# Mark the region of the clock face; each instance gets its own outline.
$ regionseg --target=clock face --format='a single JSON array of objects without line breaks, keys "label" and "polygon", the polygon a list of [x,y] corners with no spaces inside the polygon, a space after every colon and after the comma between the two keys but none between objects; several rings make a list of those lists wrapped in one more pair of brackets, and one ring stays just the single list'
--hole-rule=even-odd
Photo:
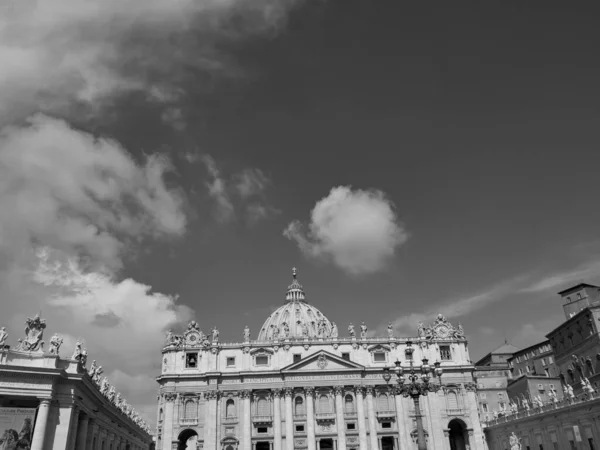
[{"label": "clock face", "polygon": [[450,332],[449,327],[445,325],[441,325],[437,327],[436,332],[437,335],[442,338],[446,338],[449,336]]}]

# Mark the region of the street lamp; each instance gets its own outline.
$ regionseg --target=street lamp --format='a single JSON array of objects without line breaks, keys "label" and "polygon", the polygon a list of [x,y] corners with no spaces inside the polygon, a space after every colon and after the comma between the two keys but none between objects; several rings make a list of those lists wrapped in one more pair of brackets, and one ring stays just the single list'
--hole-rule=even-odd
[{"label": "street lamp", "polygon": [[[410,364],[410,368],[407,374],[407,381],[403,377],[404,371],[400,361],[396,360],[395,365],[393,369],[397,377],[398,393],[406,397],[411,397],[414,401],[417,426],[417,440],[418,450],[427,450],[420,407],[420,396],[424,396],[431,392],[436,392],[440,389],[442,370],[440,361],[435,362],[432,369],[427,358],[422,358],[422,364],[420,368],[420,375],[415,369],[412,356],[414,350],[411,342],[407,340],[405,354]],[[384,370],[383,377],[387,384],[391,379],[391,370],[387,366]],[[439,384],[430,383],[430,375],[441,378]]]}]

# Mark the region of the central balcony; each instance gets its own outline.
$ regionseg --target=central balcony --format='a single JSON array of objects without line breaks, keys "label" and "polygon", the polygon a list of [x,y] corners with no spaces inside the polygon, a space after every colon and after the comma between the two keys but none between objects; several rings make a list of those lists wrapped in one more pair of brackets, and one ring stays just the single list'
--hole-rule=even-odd
[{"label": "central balcony", "polygon": [[322,412],[320,413],[316,413],[315,417],[317,421],[322,422],[334,422],[336,417],[336,413],[326,412]]},{"label": "central balcony", "polygon": [[389,411],[376,411],[376,415],[378,419],[382,420],[387,419],[395,419],[396,417],[396,412],[391,410]]},{"label": "central balcony", "polygon": [[179,421],[180,425],[193,426],[198,425],[198,418],[180,418]]},{"label": "central balcony", "polygon": [[272,415],[257,415],[252,417],[252,421],[254,424],[261,425],[268,425],[272,423]]}]

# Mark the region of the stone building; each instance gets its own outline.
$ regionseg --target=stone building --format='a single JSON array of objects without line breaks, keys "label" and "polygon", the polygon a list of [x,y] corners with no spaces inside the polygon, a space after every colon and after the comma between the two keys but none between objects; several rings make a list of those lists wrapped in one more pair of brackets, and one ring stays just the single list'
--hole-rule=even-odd
[{"label": "stone building", "polygon": [[160,386],[157,410],[157,448],[161,450],[201,448],[207,450],[381,450],[416,449],[416,418],[413,400],[400,395],[395,380],[384,381],[384,368],[393,366],[397,359],[405,370],[411,366],[406,349],[414,349],[411,360],[419,367],[423,358],[440,363],[444,374],[432,379],[432,383],[441,383],[441,389],[421,398],[423,423],[429,448],[449,450],[484,449],[485,443],[478,415],[473,371],[462,327],[451,325],[441,314],[429,328],[419,324],[417,338],[396,337],[390,325],[385,336],[367,337],[367,326],[363,323],[357,328],[350,324],[347,335],[342,338],[336,324],[308,302],[294,270],[292,284],[288,287],[285,303],[267,318],[254,340],[247,326],[240,343],[221,342],[216,327],[207,336],[193,320],[181,336],[168,332],[166,344],[162,351],[162,373],[157,379]]},{"label": "stone building", "polygon": [[560,372],[559,368],[554,361],[554,353],[549,340],[544,341],[515,352],[507,361],[510,371],[510,377],[517,378],[526,374],[550,377],[558,377]]},{"label": "stone building", "polygon": [[6,344],[8,335],[4,327],[0,329],[0,442],[3,448],[18,448],[37,450],[151,450],[152,440],[148,427],[139,417],[135,411],[108,383],[106,378],[101,379],[102,369],[95,361],[86,369],[87,353],[78,342],[72,357],[60,358],[59,351],[63,340],[56,334],[50,339],[48,348],[44,351],[43,333],[47,323],[37,316],[26,320],[25,338],[19,340],[15,350]]}]

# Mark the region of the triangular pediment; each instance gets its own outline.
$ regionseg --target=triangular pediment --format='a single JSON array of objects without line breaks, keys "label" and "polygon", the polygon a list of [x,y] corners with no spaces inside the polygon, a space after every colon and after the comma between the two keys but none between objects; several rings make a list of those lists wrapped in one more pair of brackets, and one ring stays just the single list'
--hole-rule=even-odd
[{"label": "triangular pediment", "polygon": [[312,372],[335,371],[342,371],[349,370],[353,371],[366,369],[365,367],[352,361],[347,360],[323,350],[308,356],[299,361],[292,364],[282,369],[282,372]]}]

